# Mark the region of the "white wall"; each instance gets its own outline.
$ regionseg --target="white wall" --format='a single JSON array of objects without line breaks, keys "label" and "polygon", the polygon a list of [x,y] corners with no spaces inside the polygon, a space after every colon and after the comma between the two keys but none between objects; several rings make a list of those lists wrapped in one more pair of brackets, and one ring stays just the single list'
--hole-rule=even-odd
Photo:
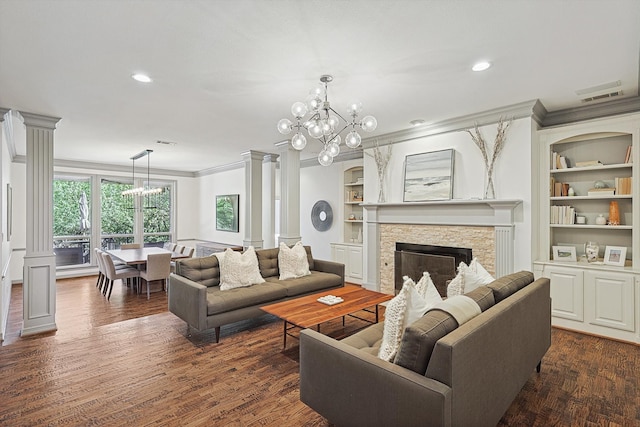
[{"label": "white wall", "polygon": [[[314,258],[326,260],[331,260],[331,242],[342,242],[343,226],[342,204],[343,200],[343,174],[346,162],[339,162],[326,167],[317,165],[301,168],[300,173],[300,230],[303,243],[311,247]],[[327,201],[333,210],[333,223],[329,230],[322,232],[315,229],[311,221],[311,212],[314,204],[321,199]]]},{"label": "white wall", "polygon": [[[497,199],[518,199],[523,201],[516,213],[515,246],[516,250],[514,265],[516,271],[521,269],[532,270],[532,219],[531,215],[532,195],[532,119],[524,118],[513,122],[508,130],[506,142],[502,153],[496,162],[494,180]],[[465,199],[482,198],[484,191],[484,164],[479,150],[467,132],[459,131],[438,135],[424,137],[394,144],[387,174],[387,202],[400,203],[403,199],[404,162],[407,155],[447,149],[455,149],[453,192],[453,199]],[[378,192],[377,168],[373,157],[366,154],[371,154],[372,150],[368,149],[364,158],[365,166],[365,202],[376,203]],[[496,124],[480,127],[480,131],[488,145],[492,148],[496,133]],[[380,150],[387,151],[384,145]]]},{"label": "white wall", "polygon": [[[244,167],[238,169],[207,175],[200,178],[199,203],[194,204],[194,209],[199,209],[198,235],[200,239],[205,240],[237,245],[243,245],[244,235],[244,221],[246,196],[245,193],[245,176]],[[239,233],[216,230],[215,211],[216,195],[226,195],[229,194],[239,194],[240,208]]]}]

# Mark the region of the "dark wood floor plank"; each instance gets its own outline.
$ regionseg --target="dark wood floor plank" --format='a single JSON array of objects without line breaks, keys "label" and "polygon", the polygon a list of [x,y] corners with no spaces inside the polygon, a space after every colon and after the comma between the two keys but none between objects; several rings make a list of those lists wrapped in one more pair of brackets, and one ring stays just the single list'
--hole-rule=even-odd
[{"label": "dark wood floor plank", "polygon": [[[15,286],[12,297],[7,339],[0,348],[0,425],[15,426],[51,425],[80,426],[126,425],[131,426],[328,426],[329,422],[299,401],[298,347],[294,345],[282,352],[282,323],[270,315],[222,328],[222,340],[216,345],[213,331],[186,336],[186,324],[168,311],[165,292],[152,293],[150,301],[117,282],[109,302],[95,288],[95,277],[59,280],[57,288],[57,332],[21,339],[19,333],[22,315],[21,287]],[[543,360],[541,374],[534,372],[501,421],[499,426],[640,426],[640,348],[632,345],[555,329],[551,348]],[[337,338],[364,326],[363,322],[349,318],[344,330],[340,319],[322,326],[322,331]]]}]

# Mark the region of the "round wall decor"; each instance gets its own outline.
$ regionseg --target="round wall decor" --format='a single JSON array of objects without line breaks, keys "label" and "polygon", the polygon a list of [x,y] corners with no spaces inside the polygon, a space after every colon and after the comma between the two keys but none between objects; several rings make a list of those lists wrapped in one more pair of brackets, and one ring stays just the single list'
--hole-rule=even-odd
[{"label": "round wall decor", "polygon": [[333,216],[332,208],[327,201],[323,200],[319,200],[313,205],[311,213],[311,221],[315,229],[319,231],[326,231],[330,229],[332,224]]}]

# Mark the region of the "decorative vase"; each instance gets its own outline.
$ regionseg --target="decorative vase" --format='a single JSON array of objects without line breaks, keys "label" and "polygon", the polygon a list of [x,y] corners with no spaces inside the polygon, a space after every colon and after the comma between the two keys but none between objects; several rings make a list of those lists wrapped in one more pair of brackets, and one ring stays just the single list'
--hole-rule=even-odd
[{"label": "decorative vase", "polygon": [[620,219],[618,202],[616,201],[612,201],[610,202],[609,211],[609,225],[611,225],[615,226],[620,225]]},{"label": "decorative vase", "polygon": [[588,262],[596,262],[598,258],[599,248],[599,246],[597,242],[590,241],[586,243],[585,250],[586,257]]},{"label": "decorative vase", "polygon": [[484,194],[483,199],[495,199],[495,190],[493,178],[493,169],[489,167],[485,168],[484,185]]},{"label": "decorative vase", "polygon": [[362,243],[363,241],[363,239],[362,228],[358,228],[357,241],[358,243]]},{"label": "decorative vase", "polygon": [[599,214],[595,221],[597,225],[606,225],[607,223],[607,221],[603,214]]},{"label": "decorative vase", "polygon": [[386,202],[386,192],[385,188],[386,186],[386,168],[383,173],[378,175],[379,181],[378,203],[382,203]]}]

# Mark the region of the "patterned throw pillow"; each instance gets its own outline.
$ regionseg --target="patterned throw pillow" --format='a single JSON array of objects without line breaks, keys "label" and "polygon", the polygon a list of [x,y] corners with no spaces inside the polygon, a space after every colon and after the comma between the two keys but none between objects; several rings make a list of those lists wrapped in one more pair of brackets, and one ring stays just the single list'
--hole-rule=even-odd
[{"label": "patterned throw pillow", "polygon": [[474,258],[468,266],[463,262],[461,262],[458,268],[458,273],[454,279],[452,279],[447,288],[447,297],[451,297],[457,295],[463,295],[483,285],[487,285],[495,280],[477,260],[477,258]]},{"label": "patterned throw pillow", "polygon": [[379,350],[378,357],[387,361],[393,361],[399,347],[405,328],[423,316],[427,310],[442,300],[437,290],[430,277],[429,273],[425,272],[417,285],[410,279],[406,275],[402,290],[386,305],[382,343]]},{"label": "patterned throw pillow", "polygon": [[247,250],[242,253],[227,248],[224,256],[220,261],[220,291],[228,290],[241,287],[248,287],[254,284],[264,283],[265,281],[260,274],[258,266],[258,262],[254,247],[250,246]]},{"label": "patterned throw pillow", "polygon": [[281,242],[279,247],[278,260],[278,266],[280,274],[278,279],[283,280],[301,277],[310,275],[309,262],[308,263],[307,253],[301,242],[297,242],[291,249],[285,243]]}]

